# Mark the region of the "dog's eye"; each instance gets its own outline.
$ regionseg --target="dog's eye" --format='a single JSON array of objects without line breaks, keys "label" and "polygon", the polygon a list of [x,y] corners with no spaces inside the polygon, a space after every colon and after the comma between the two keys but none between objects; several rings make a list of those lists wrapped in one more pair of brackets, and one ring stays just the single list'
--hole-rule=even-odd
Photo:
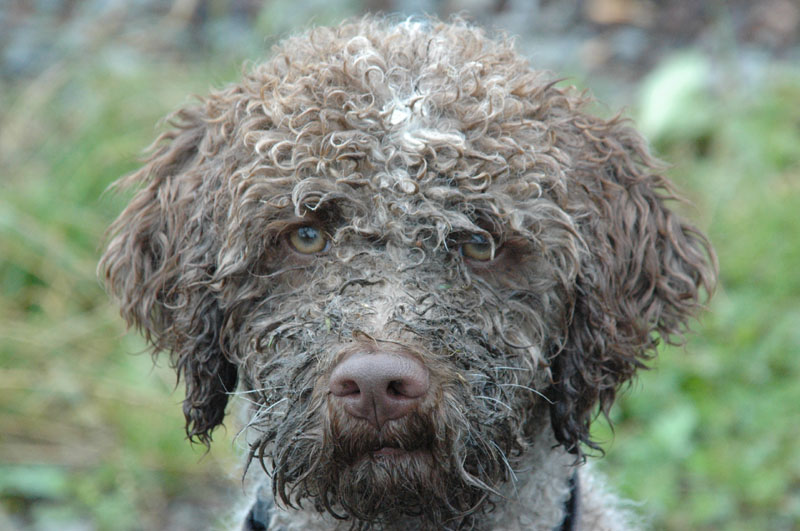
[{"label": "dog's eye", "polygon": [[462,255],[473,260],[486,261],[493,259],[495,250],[492,244],[486,236],[479,234],[471,234],[467,240],[461,244],[461,251]]},{"label": "dog's eye", "polygon": [[313,226],[301,226],[291,231],[289,235],[289,242],[294,249],[300,253],[305,254],[313,254],[325,251],[328,247],[329,241],[321,230]]}]

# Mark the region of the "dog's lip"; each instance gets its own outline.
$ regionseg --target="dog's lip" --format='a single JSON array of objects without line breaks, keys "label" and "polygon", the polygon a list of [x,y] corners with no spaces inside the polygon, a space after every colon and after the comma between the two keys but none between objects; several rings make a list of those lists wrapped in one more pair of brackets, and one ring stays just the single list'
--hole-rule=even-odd
[{"label": "dog's lip", "polygon": [[373,458],[382,459],[396,459],[414,455],[417,454],[422,453],[426,450],[422,448],[407,449],[403,448],[398,445],[389,443],[385,445],[381,445],[367,453]]},{"label": "dog's lip", "polygon": [[363,458],[370,459],[374,462],[378,462],[394,466],[399,466],[412,460],[422,460],[418,463],[427,463],[426,456],[430,456],[430,451],[423,449],[406,450],[398,447],[382,447],[371,452]]},{"label": "dog's lip", "polygon": [[403,455],[409,453],[402,448],[389,446],[385,446],[371,452],[374,457],[394,457]]}]

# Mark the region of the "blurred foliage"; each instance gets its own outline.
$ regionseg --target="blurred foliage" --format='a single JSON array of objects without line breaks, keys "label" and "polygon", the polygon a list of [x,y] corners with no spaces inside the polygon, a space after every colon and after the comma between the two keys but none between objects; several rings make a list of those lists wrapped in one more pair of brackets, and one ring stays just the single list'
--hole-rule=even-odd
[{"label": "blurred foliage", "polygon": [[708,60],[697,54],[682,54],[667,61],[643,82],[638,113],[658,152],[673,164],[670,174],[696,205],[687,213],[707,229],[719,256],[720,285],[709,310],[684,348],[664,348],[654,370],[642,374],[614,411],[615,435],[601,424],[595,425],[598,438],[613,442],[601,467],[615,478],[627,496],[643,502],[657,529],[797,529],[800,518],[800,386],[800,277],[797,272],[800,256],[800,71],[775,67],[765,83],[752,85],[728,71],[716,72]]},{"label": "blurred foliage", "polygon": [[[223,74],[208,71],[203,65],[150,64],[119,71],[101,63],[57,64],[30,83],[3,86],[0,140],[0,298],[0,529],[30,524],[32,529],[168,529],[182,506],[224,506],[224,494],[238,487],[231,442],[218,444],[210,454],[185,442],[179,393],[174,393],[174,372],[164,367],[153,368],[142,341],[134,334],[126,335],[124,326],[94,275],[104,228],[122,208],[125,198],[103,193],[111,181],[138,166],[137,156],[154,135],[154,124],[191,93],[207,90],[208,80]],[[23,518],[4,525],[2,513]]]},{"label": "blurred foliage", "polygon": [[[154,138],[156,121],[185,101],[186,94],[206,92],[209,85],[236,78],[237,61],[171,57],[143,60],[110,47],[95,46],[96,51],[55,62],[30,80],[0,84],[0,418],[0,529],[183,529],[199,521],[214,527],[238,488],[235,432],[217,431],[217,445],[208,453],[185,442],[179,392],[174,392],[174,374],[162,363],[154,369],[140,337],[126,332],[115,308],[106,300],[94,272],[105,228],[127,199],[104,191],[115,178],[138,167],[137,154]],[[709,233],[719,255],[721,277],[718,292],[685,348],[665,348],[652,371],[643,373],[613,411],[615,431],[597,422],[595,435],[606,442],[607,456],[598,463],[628,497],[641,501],[655,529],[796,529],[800,518],[800,355],[800,238],[800,70],[776,67],[763,81],[742,79],[698,54],[686,53],[668,60],[641,84],[640,99],[633,112],[663,158],[674,164],[669,173],[695,206],[680,206]],[[264,9],[257,23],[267,33],[287,31],[294,23]],[[329,21],[324,2],[306,1],[301,6],[318,6],[320,23]],[[290,12],[295,3],[280,0],[271,5]],[[263,41],[245,49],[263,51]]]}]

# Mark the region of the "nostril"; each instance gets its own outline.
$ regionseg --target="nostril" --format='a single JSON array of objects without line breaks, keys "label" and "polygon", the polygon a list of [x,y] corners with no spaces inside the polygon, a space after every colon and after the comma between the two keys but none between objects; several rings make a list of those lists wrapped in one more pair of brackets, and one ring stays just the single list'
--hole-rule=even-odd
[{"label": "nostril", "polygon": [[405,395],[402,391],[403,385],[403,381],[393,381],[388,384],[387,390],[387,395],[394,396],[401,397]]},{"label": "nostril", "polygon": [[428,372],[416,364],[410,364],[404,368],[402,378],[392,380],[389,384],[387,390],[391,395],[403,398],[415,399],[424,396],[428,390],[429,386]]},{"label": "nostril", "polygon": [[387,394],[391,397],[401,399],[406,398],[411,399],[415,399],[423,395],[428,386],[427,381],[418,381],[411,378],[407,380],[395,380],[390,382],[387,388]]},{"label": "nostril", "polygon": [[349,379],[335,379],[331,383],[330,388],[331,392],[336,396],[340,397],[355,396],[359,395],[361,391],[356,381]]}]

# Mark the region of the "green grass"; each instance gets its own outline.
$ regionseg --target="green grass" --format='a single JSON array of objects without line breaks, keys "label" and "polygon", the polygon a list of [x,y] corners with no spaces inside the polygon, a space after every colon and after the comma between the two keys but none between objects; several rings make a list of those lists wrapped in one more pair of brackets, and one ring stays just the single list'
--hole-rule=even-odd
[{"label": "green grass", "polygon": [[[236,64],[136,63],[123,72],[100,61],[77,61],[54,66],[37,80],[0,87],[0,469],[0,528],[4,517],[22,517],[35,528],[56,528],[83,523],[98,529],[154,529],[180,505],[206,505],[224,489],[236,489],[230,433],[218,433],[220,441],[209,454],[186,443],[180,410],[181,391],[173,392],[174,374],[164,366],[153,369],[143,344],[135,334],[129,334],[97,282],[94,271],[104,228],[121,209],[126,198],[103,193],[111,181],[137,167],[137,156],[155,135],[155,123],[192,93],[205,93],[209,85],[235,77]],[[670,61],[650,78],[635,109],[659,153],[673,164],[670,174],[696,206],[686,212],[708,231],[720,257],[720,289],[685,349],[665,349],[652,371],[642,374],[614,410],[615,432],[598,423],[595,434],[607,442],[608,456],[599,464],[627,496],[642,502],[656,529],[794,529],[800,519],[800,331],[800,127],[800,71],[781,71],[761,85],[732,83],[724,90],[709,88],[701,57],[691,56]]]}]

